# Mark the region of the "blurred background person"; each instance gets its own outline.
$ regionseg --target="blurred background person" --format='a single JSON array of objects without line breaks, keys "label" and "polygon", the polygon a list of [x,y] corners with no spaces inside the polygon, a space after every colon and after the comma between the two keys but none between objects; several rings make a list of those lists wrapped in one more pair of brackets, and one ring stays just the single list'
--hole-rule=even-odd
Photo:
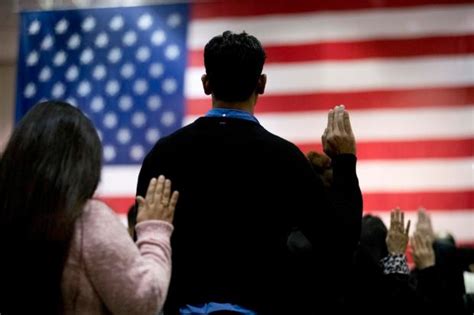
[{"label": "blurred background person", "polygon": [[[466,293],[464,273],[471,271],[470,265],[474,263],[474,250],[471,248],[458,247],[454,238],[450,233],[444,232],[440,232],[436,233],[433,227],[430,216],[422,207],[418,212],[418,220],[412,245],[413,251],[413,258],[417,269],[423,269],[435,265],[435,273],[430,277],[435,277],[437,281],[432,281],[432,284],[426,288],[429,289],[435,287],[438,292],[438,310],[442,310],[453,314],[468,314],[472,313],[471,297]],[[415,271],[416,279],[424,275]]]}]

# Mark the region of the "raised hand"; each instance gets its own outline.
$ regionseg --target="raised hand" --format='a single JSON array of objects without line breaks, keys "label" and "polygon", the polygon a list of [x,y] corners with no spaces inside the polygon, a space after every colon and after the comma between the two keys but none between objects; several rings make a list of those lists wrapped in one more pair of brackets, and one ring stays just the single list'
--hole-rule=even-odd
[{"label": "raised hand", "polygon": [[430,242],[433,242],[435,238],[435,234],[432,226],[431,219],[427,212],[422,208],[421,207],[418,211],[418,218],[415,231],[416,234],[419,234],[428,238]]},{"label": "raised hand", "polygon": [[417,269],[424,269],[435,265],[435,254],[432,246],[432,242],[428,235],[418,234],[420,233],[416,233],[411,239],[412,256],[415,263]]},{"label": "raised hand", "polygon": [[324,152],[331,158],[339,154],[356,154],[356,146],[355,139],[350,122],[349,113],[345,110],[344,105],[337,105],[334,109],[329,111],[328,116],[328,124],[322,136],[322,141]]},{"label": "raised hand", "polygon": [[163,220],[172,223],[177,202],[179,195],[177,191],[174,191],[171,196],[171,181],[162,175],[158,179],[152,178],[149,184],[145,199],[144,197],[138,195],[136,199],[138,204],[137,224],[138,223],[148,220]]},{"label": "raised hand", "polygon": [[409,237],[408,237],[410,226],[410,221],[409,219],[406,228],[404,224],[404,213],[399,210],[401,209],[397,208],[391,211],[391,218],[390,227],[387,234],[386,242],[388,251],[391,255],[395,255],[404,254],[406,250],[408,242]]}]

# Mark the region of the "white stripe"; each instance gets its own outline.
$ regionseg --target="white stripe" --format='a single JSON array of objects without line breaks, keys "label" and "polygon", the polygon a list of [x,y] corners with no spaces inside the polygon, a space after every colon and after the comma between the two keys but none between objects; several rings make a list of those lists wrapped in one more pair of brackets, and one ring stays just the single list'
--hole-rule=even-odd
[{"label": "white stripe", "polygon": [[[474,136],[474,106],[429,108],[389,109],[351,110],[350,104],[345,104],[350,113],[353,130],[357,140],[362,141],[389,140],[445,139],[458,138],[466,138]],[[267,130],[294,143],[312,143],[319,140],[327,124],[327,111],[311,111],[305,112],[263,113],[256,115],[260,122]],[[198,116],[188,116],[185,120],[185,125],[195,120]]]},{"label": "white stripe", "polygon": [[125,227],[128,227],[128,219],[126,214],[117,214],[117,215],[122,223],[123,223]]},{"label": "white stripe", "polygon": [[[454,210],[450,211],[435,211],[429,212],[433,225],[434,232],[448,232],[452,234],[458,242],[474,242],[474,211],[470,210]],[[417,216],[416,212],[405,213],[405,220],[411,220],[411,234],[413,234],[414,228],[417,221]],[[389,227],[390,221],[390,212],[374,212],[373,214],[381,217],[385,224]]]},{"label": "white stripe", "polygon": [[[265,93],[273,95],[282,94],[333,91],[346,91],[427,87],[445,87],[474,84],[474,53],[459,56],[437,57],[391,58],[336,62],[311,62],[272,64],[265,66],[264,71],[267,75],[267,85]],[[185,92],[187,98],[205,98],[201,83],[201,77],[205,70],[200,67],[191,67],[186,72]]]},{"label": "white stripe", "polygon": [[400,160],[386,160],[358,161],[357,170],[361,189],[364,193],[377,192],[403,192],[426,191],[444,191],[469,190],[474,188],[474,158],[463,158],[461,159],[422,159]]},{"label": "white stripe", "polygon": [[[357,168],[360,181],[360,185],[363,192],[392,192],[423,191],[444,191],[472,189],[474,187],[473,178],[474,173],[473,166],[474,159],[468,158],[463,159],[431,159],[421,160],[359,161]],[[136,184],[140,166],[105,166],[102,173],[102,180],[96,195],[103,196],[134,196],[136,188]]]},{"label": "white stripe", "polygon": [[341,40],[358,40],[382,38],[410,38],[426,36],[464,34],[474,32],[474,5],[454,5],[452,6],[423,6],[419,8],[366,10],[355,10],[351,12],[323,13],[311,13],[284,15],[270,15],[266,16],[205,19],[199,19],[191,22],[189,30],[188,45],[191,49],[203,49],[205,45],[211,38],[228,30],[236,32],[245,31],[257,37],[264,45],[275,44],[298,44],[302,43]]},{"label": "white stripe", "polygon": [[138,179],[138,175],[141,167],[141,165],[133,165],[127,166],[123,165],[119,165],[109,166],[107,165],[102,168],[101,181],[97,190],[96,191],[96,195],[101,196],[135,196]]}]

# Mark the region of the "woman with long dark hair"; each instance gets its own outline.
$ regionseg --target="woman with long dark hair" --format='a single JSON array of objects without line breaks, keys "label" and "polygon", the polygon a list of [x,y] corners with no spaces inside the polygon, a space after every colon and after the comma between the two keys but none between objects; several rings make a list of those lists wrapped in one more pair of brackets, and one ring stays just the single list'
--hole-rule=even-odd
[{"label": "woman with long dark hair", "polygon": [[101,163],[101,144],[93,125],[79,110],[68,104],[60,102],[44,102],[33,107],[16,127],[0,160],[0,314],[101,314],[105,313],[124,314],[156,314],[161,308],[166,297],[170,275],[170,260],[171,252],[169,240],[173,228],[171,224],[178,196],[177,192],[171,193],[171,183],[162,176],[151,181],[145,198],[137,197],[139,207],[136,226],[137,244],[133,243],[123,225],[106,205],[92,198],[100,179]]}]

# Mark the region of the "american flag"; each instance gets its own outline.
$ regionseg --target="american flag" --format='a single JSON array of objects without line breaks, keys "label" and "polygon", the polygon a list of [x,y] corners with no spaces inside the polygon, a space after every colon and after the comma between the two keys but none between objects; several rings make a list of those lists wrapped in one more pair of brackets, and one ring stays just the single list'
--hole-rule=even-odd
[{"label": "american flag", "polygon": [[474,54],[474,6],[470,1],[454,0],[265,1],[229,0],[153,6],[22,13],[17,98],[17,119],[33,105],[42,99],[61,98],[79,106],[94,122],[103,141],[105,166],[97,195],[123,216],[133,201],[141,160],[156,140],[205,113],[210,107],[210,99],[204,95],[200,83],[203,66],[203,48],[210,38],[227,30],[249,32],[262,41],[268,56],[264,71],[268,76],[267,93],[259,99],[256,115],[265,128],[295,143],[305,152],[311,149],[320,149],[320,137],[325,127],[327,111],[336,104],[345,104],[349,110],[358,145],[358,173],[364,197],[364,211],[380,215],[388,223],[388,211],[399,205],[414,222],[417,208],[423,206],[430,212],[435,230],[451,231],[460,243],[474,243]]}]

